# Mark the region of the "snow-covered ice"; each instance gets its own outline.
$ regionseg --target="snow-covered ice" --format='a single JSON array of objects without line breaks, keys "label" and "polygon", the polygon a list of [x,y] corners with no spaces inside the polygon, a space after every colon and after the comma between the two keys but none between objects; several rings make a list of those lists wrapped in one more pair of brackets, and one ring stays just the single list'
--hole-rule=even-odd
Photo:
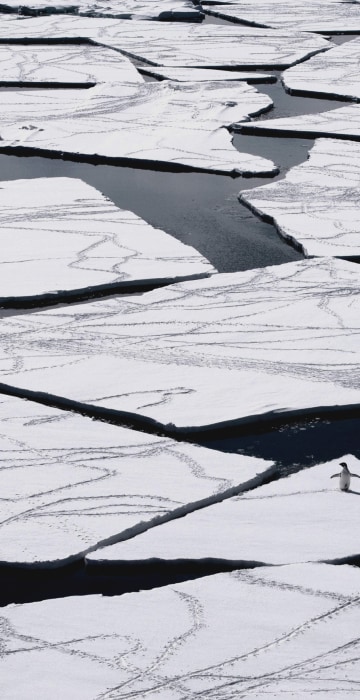
[{"label": "snow-covered ice", "polygon": [[113,298],[90,303],[3,318],[0,342],[1,381],[25,389],[46,392],[85,404],[121,411],[129,411],[170,426],[188,430],[235,422],[255,421],[290,414],[359,405],[359,350],[358,335],[360,324],[359,265],[334,258],[319,258],[238,273],[218,274],[204,280],[180,283],[136,297]]},{"label": "snow-covered ice", "polygon": [[204,276],[215,271],[212,265],[193,248],[182,243],[159,229],[153,227],[130,211],[121,210],[94,188],[78,179],[70,178],[36,178],[1,182],[0,190],[0,261],[2,273],[0,280],[0,304],[12,298],[18,302],[20,298],[36,298],[42,295],[60,295],[105,285],[151,285],[158,282],[165,283],[181,278]]},{"label": "snow-covered ice", "polygon": [[144,83],[143,79],[130,60],[113,50],[88,44],[76,45],[38,45],[0,44],[0,84],[27,85],[52,85],[93,86],[102,82],[121,83],[127,82],[136,83]]},{"label": "snow-covered ice", "polygon": [[296,116],[265,120],[241,125],[241,130],[245,133],[262,133],[267,136],[273,134],[280,136],[313,137],[325,136],[344,139],[345,138],[360,140],[360,105],[356,104],[351,104],[339,108],[319,113],[307,114]]},{"label": "snow-covered ice", "polygon": [[231,71],[201,68],[187,68],[166,66],[162,67],[148,66],[142,66],[140,71],[161,79],[168,79],[183,82],[197,82],[221,80],[237,81],[240,80],[245,81],[251,84],[269,82],[275,82],[276,78],[269,74],[251,71]]},{"label": "snow-covered ice", "polygon": [[[283,75],[283,81],[286,88],[293,93],[323,94],[360,101],[360,74],[359,70],[360,58],[360,38],[356,38],[319,55],[315,56],[308,61],[285,71]],[[356,7],[360,17],[360,2]],[[352,7],[356,6],[343,3],[343,6]]]},{"label": "snow-covered ice", "polygon": [[67,13],[92,17],[107,17],[128,19],[132,18],[168,20],[200,20],[203,15],[199,6],[189,0],[116,0],[94,0],[93,2],[84,0],[59,0],[53,3],[46,0],[25,0],[21,2],[17,0],[4,0],[1,4],[2,11],[27,15]]},{"label": "snow-covered ice", "polygon": [[[141,83],[104,83],[82,92],[82,99],[76,94],[64,103],[62,115],[59,101],[62,97],[54,91],[38,91],[29,98],[17,91],[3,97],[0,127],[0,149],[23,148],[59,155],[67,154],[104,159],[116,159],[127,162],[140,161],[155,164],[165,164],[170,167],[220,172],[231,174],[276,174],[277,168],[270,160],[240,152],[232,145],[232,138],[226,127],[269,109],[273,103],[268,96],[260,93],[253,86],[225,81],[182,83],[165,81]],[[14,112],[14,104],[20,105],[23,101],[25,109]],[[35,105],[33,115],[30,108]]]},{"label": "snow-covered ice", "polygon": [[100,44],[111,47],[152,64],[176,67],[244,68],[251,67],[287,67],[324,50],[331,48],[333,44],[322,37],[312,33],[286,30],[273,30],[231,25],[227,26],[169,23],[163,24],[156,22],[130,22],[126,20],[97,19],[73,17],[66,15],[29,18],[18,18],[5,16],[0,28],[0,39],[36,39],[46,42],[47,37],[62,39],[90,39]]},{"label": "snow-covered ice", "polygon": [[235,2],[227,2],[223,4],[211,3],[210,7],[205,6],[206,12],[232,21],[245,22],[255,26],[266,27],[291,31],[291,30],[329,33],[356,32],[360,31],[360,3],[337,0],[292,0],[290,4],[282,0],[253,0],[249,1],[235,0]]},{"label": "snow-covered ice", "polygon": [[2,396],[0,400],[0,446],[1,456],[0,479],[1,508],[0,529],[0,562],[34,565],[58,565],[88,550],[104,540],[121,540],[147,528],[158,518],[168,517],[180,509],[193,509],[208,501],[231,495],[234,488],[240,489],[261,483],[265,474],[270,474],[273,468],[269,461],[232,454],[224,454],[191,444],[184,444],[115,426],[19,399]]},{"label": "snow-covered ice", "polygon": [[[360,556],[360,546],[358,532],[360,490],[357,483],[359,479],[354,479],[349,492],[340,491],[337,479],[330,479],[331,475],[339,471],[339,463],[343,458],[310,468],[260,487],[253,491],[227,500],[150,530],[131,540],[100,549],[88,555],[88,561],[127,563],[158,559],[166,562],[178,560],[195,561],[210,559],[239,565],[245,562],[261,562],[274,565],[307,562],[344,560]],[[351,472],[359,472],[359,460],[351,456],[344,456]]]},{"label": "snow-covered ice", "polygon": [[358,689],[358,632],[360,621],[358,572],[350,566],[336,567],[319,565],[268,568],[220,574],[155,590],[128,594],[118,597],[91,596],[66,598],[23,605],[12,605],[2,610],[0,670],[3,696],[7,700],[52,700],[56,697],[73,696],[80,700],[123,700],[130,698],[168,700],[195,697],[226,700],[243,697],[260,698],[298,698],[313,695],[323,700],[329,697],[355,697]]},{"label": "snow-covered ice", "polygon": [[240,201],[247,203],[255,212],[272,220],[283,237],[301,247],[302,251],[309,256],[332,256],[350,258],[360,258],[360,214],[359,210],[360,190],[360,144],[349,141],[318,139],[310,153],[310,158],[304,163],[289,170],[284,180],[249,190],[240,193]]}]

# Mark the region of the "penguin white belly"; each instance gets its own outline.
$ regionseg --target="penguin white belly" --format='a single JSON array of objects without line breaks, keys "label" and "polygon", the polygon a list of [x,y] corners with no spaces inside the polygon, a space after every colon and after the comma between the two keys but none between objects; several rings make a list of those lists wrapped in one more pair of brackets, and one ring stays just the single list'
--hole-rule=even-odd
[{"label": "penguin white belly", "polygon": [[344,491],[346,491],[349,489],[350,485],[350,481],[351,479],[350,474],[342,472],[340,476],[340,489]]}]

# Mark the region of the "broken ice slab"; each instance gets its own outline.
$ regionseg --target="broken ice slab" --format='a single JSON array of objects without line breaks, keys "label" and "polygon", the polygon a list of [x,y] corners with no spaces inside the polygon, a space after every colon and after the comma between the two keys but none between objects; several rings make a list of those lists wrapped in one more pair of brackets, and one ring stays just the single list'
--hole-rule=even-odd
[{"label": "broken ice slab", "polygon": [[[283,75],[283,82],[286,88],[293,94],[307,94],[322,95],[360,101],[360,75],[358,70],[360,61],[360,37],[345,43],[311,59],[303,64],[286,70]],[[346,7],[355,7],[353,5],[342,3]],[[360,18],[360,2],[357,6]]]},{"label": "broken ice slab", "polygon": [[139,68],[140,73],[156,77],[158,79],[168,79],[181,82],[201,82],[206,81],[225,80],[236,81],[240,80],[248,82],[250,84],[261,83],[276,82],[277,78],[269,74],[252,71],[232,71],[196,68],[178,68],[169,66],[159,67],[152,67],[148,66]]},{"label": "broken ice slab", "polygon": [[0,563],[55,567],[77,558],[103,540],[109,542],[125,539],[152,526],[160,519],[179,516],[185,512],[230,495],[236,491],[258,485],[273,472],[273,466],[264,460],[232,454],[224,454],[191,444],[184,444],[115,426],[19,399],[0,396],[0,415],[1,423],[0,446],[2,461],[0,472],[1,513],[0,524]]},{"label": "broken ice slab", "polygon": [[199,6],[189,0],[164,0],[160,1],[148,0],[101,0],[92,2],[84,0],[59,0],[50,4],[47,0],[30,0],[22,2],[18,0],[2,0],[0,7],[2,12],[10,12],[22,15],[35,15],[68,13],[93,17],[107,17],[127,19],[134,18],[174,21],[178,20],[191,21],[200,21],[204,16]]},{"label": "broken ice slab", "polygon": [[137,83],[144,83],[143,79],[130,60],[113,50],[88,44],[74,45],[38,45],[0,44],[0,85],[48,85],[52,86],[63,85],[70,85],[74,87],[88,87],[104,82],[122,83],[126,82]]},{"label": "broken ice slab", "polygon": [[360,266],[333,258],[320,258],[237,273],[215,275],[205,280],[177,284],[136,297],[123,297],[3,318],[0,345],[1,383],[36,392],[44,392],[76,402],[78,410],[113,410],[120,416],[146,430],[156,429],[167,432],[212,430],[216,427],[276,420],[291,415],[338,412],[347,407],[359,407]]},{"label": "broken ice slab", "polygon": [[244,22],[254,26],[274,28],[275,29],[330,33],[357,33],[360,29],[360,4],[356,2],[345,2],[341,0],[292,0],[291,4],[281,0],[255,0],[244,2],[237,0],[231,3],[221,4],[211,3],[211,7],[206,7],[206,13],[235,22]]},{"label": "broken ice slab", "polygon": [[241,125],[241,132],[247,133],[282,136],[290,136],[308,138],[327,136],[335,138],[360,140],[360,105],[356,104],[352,104],[340,108],[319,113],[275,119],[269,119],[249,124],[245,123]]},{"label": "broken ice slab", "polygon": [[[82,101],[77,95],[64,102],[63,114],[59,108],[59,96],[56,91],[39,91],[28,97],[23,97],[20,90],[3,96],[0,120],[0,150],[15,149],[28,152],[62,156],[66,154],[74,158],[89,158],[96,161],[109,159],[130,164],[139,162],[179,170],[202,170],[232,175],[275,174],[278,168],[268,159],[239,152],[232,144],[232,138],[226,127],[269,109],[272,104],[271,99],[245,83],[234,84],[227,81],[184,83],[165,81],[142,83],[104,83],[82,92]],[[14,103],[25,105],[14,114]],[[33,113],[30,108],[35,105]]]},{"label": "broken ice slab", "polygon": [[0,29],[0,40],[34,40],[46,42],[46,38],[57,39],[90,39],[99,44],[111,47],[131,56],[144,60],[152,65],[160,65],[176,67],[228,68],[235,69],[252,67],[267,68],[272,67],[285,68],[333,46],[331,42],[315,34],[290,30],[272,30],[231,25],[225,26],[206,24],[202,25],[170,24],[162,25],[156,22],[133,22],[98,18],[94,19],[65,16],[58,17],[18,18],[4,16]]},{"label": "broken ice slab", "polygon": [[240,201],[246,204],[256,213],[274,223],[281,236],[302,250],[306,256],[333,256],[351,259],[360,259],[360,213],[359,209],[360,187],[360,144],[349,141],[318,139],[310,153],[310,158],[304,163],[289,170],[284,179],[272,184],[246,191],[240,192]]},{"label": "broken ice slab", "polygon": [[195,697],[218,698],[250,697],[255,698],[298,698],[313,694],[318,698],[356,696],[358,685],[357,645],[360,621],[358,572],[350,566],[336,567],[321,564],[260,569],[220,574],[157,589],[118,596],[90,596],[61,598],[22,605],[14,605],[3,608],[1,634],[2,655],[0,666],[4,698],[49,700],[53,687],[61,698],[70,691],[79,700],[90,700],[133,697],[166,700]]},{"label": "broken ice slab", "polygon": [[192,247],[184,244],[159,229],[153,227],[130,211],[121,210],[94,188],[78,179],[68,178],[41,178],[1,182],[0,193],[0,263],[2,271],[0,281],[0,306],[36,301],[56,301],[63,296],[100,291],[113,285],[117,288],[146,287],[159,283],[164,284],[183,278],[202,277],[214,272],[214,267]]},{"label": "broken ice slab", "polygon": [[[274,565],[320,561],[335,562],[346,561],[350,563],[360,560],[360,546],[358,534],[359,500],[360,491],[356,483],[352,484],[354,491],[339,491],[338,480],[329,478],[339,470],[339,459],[310,468],[260,487],[253,491],[224,501],[147,531],[131,541],[123,542],[98,550],[88,555],[89,562],[93,561],[98,565],[145,563],[155,559],[164,563],[180,560],[188,562],[200,561],[205,559],[239,566],[256,562]],[[360,461],[351,455],[344,457],[351,472],[359,473]]]}]

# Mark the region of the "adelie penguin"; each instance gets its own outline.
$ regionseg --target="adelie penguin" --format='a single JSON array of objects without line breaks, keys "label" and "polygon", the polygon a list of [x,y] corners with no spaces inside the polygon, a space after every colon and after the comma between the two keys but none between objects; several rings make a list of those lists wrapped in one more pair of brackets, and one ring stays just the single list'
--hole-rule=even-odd
[{"label": "adelie penguin", "polygon": [[352,476],[355,477],[360,478],[360,476],[356,474],[350,472],[346,463],[344,462],[340,463],[340,465],[342,467],[342,471],[331,476],[330,478],[340,477],[339,484],[339,488],[343,491],[348,491],[350,486]]}]

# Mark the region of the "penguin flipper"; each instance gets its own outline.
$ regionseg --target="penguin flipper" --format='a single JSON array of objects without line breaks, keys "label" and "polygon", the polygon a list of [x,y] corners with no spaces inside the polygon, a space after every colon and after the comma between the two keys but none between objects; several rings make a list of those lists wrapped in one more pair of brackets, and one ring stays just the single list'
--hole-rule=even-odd
[{"label": "penguin flipper", "polygon": [[360,475],[353,473],[351,473],[352,478],[353,477],[360,478]]},{"label": "penguin flipper", "polygon": [[340,477],[340,473],[335,473],[337,474],[333,474],[330,478]]}]

